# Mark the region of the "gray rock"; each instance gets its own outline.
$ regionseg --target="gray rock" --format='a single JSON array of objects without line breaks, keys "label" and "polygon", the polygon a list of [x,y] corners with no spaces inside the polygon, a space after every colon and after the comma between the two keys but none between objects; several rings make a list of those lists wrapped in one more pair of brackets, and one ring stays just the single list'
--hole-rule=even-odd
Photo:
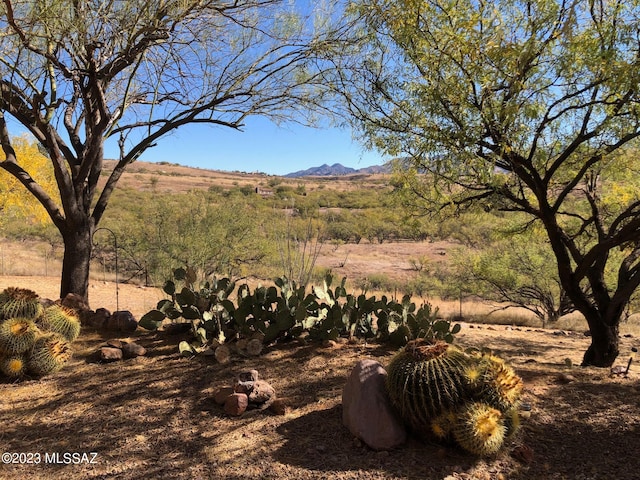
[{"label": "gray rock", "polygon": [[366,359],[358,362],[353,369],[343,389],[342,397],[343,413],[343,422],[353,435],[361,440],[374,450],[387,450],[392,449],[404,443],[407,437],[407,432],[404,425],[395,413],[389,401],[385,387],[387,373],[381,364],[374,360]]}]

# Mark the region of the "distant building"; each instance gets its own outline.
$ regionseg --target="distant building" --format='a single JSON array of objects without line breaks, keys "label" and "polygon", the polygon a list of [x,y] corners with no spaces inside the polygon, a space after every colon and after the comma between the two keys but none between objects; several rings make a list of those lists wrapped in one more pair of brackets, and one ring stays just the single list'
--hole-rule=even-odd
[{"label": "distant building", "polygon": [[273,196],[274,192],[272,190],[260,187],[261,186],[259,186],[255,188],[255,193],[262,196],[263,197],[268,197]]}]

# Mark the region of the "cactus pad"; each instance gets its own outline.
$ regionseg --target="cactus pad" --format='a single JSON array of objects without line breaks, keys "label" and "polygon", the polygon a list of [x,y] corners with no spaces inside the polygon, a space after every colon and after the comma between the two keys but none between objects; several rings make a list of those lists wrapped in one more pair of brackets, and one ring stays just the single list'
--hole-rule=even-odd
[{"label": "cactus pad", "polygon": [[421,338],[407,343],[406,347],[394,356],[388,367],[387,390],[391,402],[405,421],[416,431],[428,432],[432,430],[432,420],[444,411],[454,408],[463,401],[464,389],[463,371],[468,361],[468,356],[458,349],[444,342],[429,343]]},{"label": "cactus pad", "polygon": [[6,376],[10,378],[18,378],[24,375],[26,368],[26,358],[22,355],[13,355],[9,356],[0,358],[0,372]]},{"label": "cactus pad", "polygon": [[502,415],[500,411],[487,404],[478,402],[470,402],[460,411],[458,417],[454,430],[454,438],[461,447],[474,454],[482,456],[495,454],[502,446],[505,440],[506,428],[504,424]]},{"label": "cactus pad", "polygon": [[67,361],[71,358],[72,352],[69,342],[59,333],[51,332],[38,338],[33,348],[32,353],[28,361],[28,370],[38,376],[43,376],[54,373],[62,368]]},{"label": "cactus pad", "polygon": [[78,336],[80,332],[81,326],[80,322],[74,310],[68,308],[57,304],[54,304],[44,309],[43,313],[38,320],[38,324],[42,330],[59,333],[66,338],[69,342],[73,342]]},{"label": "cactus pad", "polygon": [[0,323],[0,350],[10,355],[25,353],[32,348],[40,332],[32,319],[20,317],[16,318],[11,318]]},{"label": "cactus pad", "polygon": [[0,320],[18,317],[31,318],[35,318],[41,314],[43,308],[39,300],[39,296],[33,291],[28,289],[13,287],[9,287],[0,293]]}]

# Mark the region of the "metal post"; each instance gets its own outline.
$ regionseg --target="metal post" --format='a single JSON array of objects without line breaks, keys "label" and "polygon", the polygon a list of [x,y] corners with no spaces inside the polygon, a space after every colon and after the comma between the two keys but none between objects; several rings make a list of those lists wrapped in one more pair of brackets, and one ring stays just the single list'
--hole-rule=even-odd
[{"label": "metal post", "polygon": [[[93,238],[97,232],[101,230],[107,231],[112,235],[113,239],[114,248],[115,254],[115,273],[116,295],[116,311],[119,311],[119,297],[118,274],[118,247],[116,234],[110,229],[106,227],[100,227],[93,232]],[[94,244],[95,246],[95,239]]]}]

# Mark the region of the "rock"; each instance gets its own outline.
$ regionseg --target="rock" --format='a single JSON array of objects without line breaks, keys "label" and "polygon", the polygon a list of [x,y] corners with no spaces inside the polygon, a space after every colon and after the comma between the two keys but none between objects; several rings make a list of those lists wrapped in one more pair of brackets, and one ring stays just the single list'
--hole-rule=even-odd
[{"label": "rock", "polygon": [[123,332],[132,332],[136,330],[138,325],[138,322],[130,311],[115,311],[109,318],[106,323],[104,327],[108,330]]},{"label": "rock", "polygon": [[122,347],[124,358],[132,358],[146,355],[146,349],[142,346],[134,342],[124,343]]},{"label": "rock", "polygon": [[215,402],[220,405],[224,405],[225,404],[228,397],[234,393],[235,393],[233,388],[231,387],[221,387],[214,393],[214,397],[213,397]]},{"label": "rock", "polygon": [[123,353],[121,349],[112,347],[100,347],[100,360],[107,362],[111,362],[118,361],[123,359]]},{"label": "rock", "polygon": [[98,329],[104,328],[111,314],[108,310],[103,308],[98,308],[95,312],[91,311],[83,311],[80,315],[81,324],[87,326]]},{"label": "rock", "polygon": [[228,347],[224,345],[219,345],[215,350],[214,355],[217,361],[221,364],[226,364],[230,362],[231,360],[231,353]]},{"label": "rock", "polygon": [[269,408],[274,414],[279,415],[284,415],[289,412],[289,407],[286,402],[286,400],[280,398],[276,398],[271,404]]},{"label": "rock", "polygon": [[393,410],[386,393],[385,384],[387,373],[379,362],[370,359],[366,359],[358,362],[353,369],[343,389],[342,397],[343,413],[343,422],[353,435],[359,438],[371,448],[375,450],[387,450],[397,447],[406,441],[407,435],[406,429]]},{"label": "rock", "polygon": [[74,293],[68,293],[61,301],[62,305],[73,309],[78,312],[91,310],[88,304],[81,296]]},{"label": "rock", "polygon": [[246,394],[242,393],[233,393],[227,397],[225,401],[224,408],[225,413],[232,416],[239,416],[246,411],[248,404],[248,398]]},{"label": "rock", "polygon": [[248,341],[246,347],[246,351],[248,355],[253,356],[259,356],[262,351],[263,347],[263,345],[262,340],[256,339],[258,338],[253,338]]},{"label": "rock", "polygon": [[252,370],[245,371],[238,374],[237,378],[237,382],[255,382],[259,380],[259,373],[256,369],[252,369]]},{"label": "rock", "polygon": [[125,343],[120,340],[113,339],[106,341],[106,346],[116,348],[122,349],[124,344]]},{"label": "rock", "polygon": [[276,398],[276,394],[274,388],[267,382],[262,380],[258,380],[254,382],[253,388],[248,395],[249,403],[261,410],[269,407]]}]

